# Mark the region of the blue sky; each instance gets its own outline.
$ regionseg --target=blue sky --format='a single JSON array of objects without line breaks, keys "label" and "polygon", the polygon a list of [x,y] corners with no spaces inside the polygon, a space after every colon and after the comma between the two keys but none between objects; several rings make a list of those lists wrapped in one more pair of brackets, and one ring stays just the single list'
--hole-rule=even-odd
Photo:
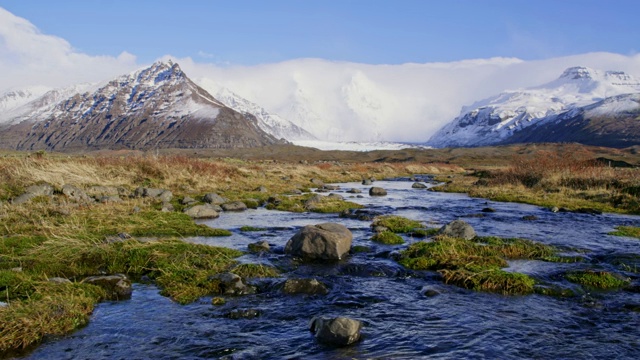
[{"label": "blue sky", "polygon": [[439,62],[492,57],[514,57],[531,60],[600,51],[629,55],[635,54],[639,51],[640,29],[637,25],[640,3],[636,0],[597,1],[591,0],[448,0],[444,1],[412,0],[325,0],[321,1],[265,0],[204,1],[128,0],[39,0],[17,1],[0,0],[0,6],[34,24],[43,33],[58,36],[68,41],[77,51],[91,55],[117,56],[124,51],[136,55],[139,62],[150,62],[164,55],[192,58],[196,61],[223,64],[253,65],[307,57],[375,64],[389,64]]}]

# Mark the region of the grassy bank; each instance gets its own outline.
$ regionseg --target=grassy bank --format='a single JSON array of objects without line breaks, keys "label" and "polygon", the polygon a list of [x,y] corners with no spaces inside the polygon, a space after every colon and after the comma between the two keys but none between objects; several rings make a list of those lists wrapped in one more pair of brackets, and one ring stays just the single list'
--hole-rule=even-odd
[{"label": "grassy bank", "polygon": [[[153,281],[161,288],[162,294],[184,304],[208,294],[216,294],[219,290],[215,274],[225,271],[235,272],[244,277],[277,276],[275,269],[249,264],[237,266],[234,258],[241,255],[239,251],[184,242],[184,238],[192,236],[229,236],[229,231],[195,224],[193,220],[179,211],[163,212],[159,199],[122,197],[120,202],[93,203],[77,202],[61,194],[62,185],[69,184],[85,190],[93,186],[119,187],[128,193],[141,186],[172,190],[176,211],[183,208],[179,201],[186,196],[201,200],[204,193],[215,192],[231,201],[237,200],[255,204],[266,204],[270,198],[280,198],[284,204],[304,204],[311,196],[289,198],[287,194],[314,187],[310,180],[314,178],[326,182],[358,181],[366,177],[382,178],[420,173],[453,173],[462,169],[451,165],[425,165],[413,163],[353,163],[325,162],[302,164],[298,162],[248,161],[233,159],[200,159],[183,156],[122,156],[112,153],[107,156],[71,156],[56,154],[43,154],[28,156],[24,153],[10,153],[0,158],[0,284],[0,300],[7,305],[0,307],[0,353],[27,347],[48,335],[61,335],[87,323],[94,306],[106,296],[101,288],[81,282],[86,276],[123,273],[135,280]],[[48,183],[55,188],[54,196],[41,196],[21,205],[11,204],[11,199],[22,194],[29,185]],[[339,199],[329,199],[306,206],[314,211],[337,211],[358,206]],[[56,283],[48,280],[55,277],[64,278],[70,282]]]},{"label": "grassy bank", "polygon": [[595,161],[595,155],[582,146],[566,147],[561,151],[542,151],[527,155],[514,155],[506,166],[482,168],[471,171],[466,175],[459,175],[452,178],[440,177],[446,184],[438,190],[450,192],[465,192],[471,196],[485,198],[498,201],[527,203],[547,207],[556,207],[570,211],[589,209],[605,212],[640,214],[640,168],[620,168],[610,167],[606,161]]}]

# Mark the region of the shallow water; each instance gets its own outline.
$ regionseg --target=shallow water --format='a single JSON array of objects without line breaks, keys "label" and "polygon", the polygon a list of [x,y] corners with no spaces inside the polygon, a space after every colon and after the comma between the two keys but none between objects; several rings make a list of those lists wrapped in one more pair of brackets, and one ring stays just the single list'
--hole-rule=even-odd
[{"label": "shallow water", "polygon": [[[275,264],[287,270],[284,277],[316,277],[331,288],[327,296],[283,296],[276,287],[279,279],[258,281],[260,293],[250,296],[229,299],[224,306],[212,306],[210,296],[185,307],[159,295],[155,286],[136,284],[131,301],[99,303],[88,326],[68,336],[47,341],[25,358],[32,359],[192,359],[221,358],[235,359],[294,358],[316,359],[389,358],[399,359],[438,358],[516,359],[521,358],[599,358],[640,359],[640,314],[630,309],[640,305],[640,294],[628,291],[585,293],[568,299],[537,295],[507,296],[474,292],[443,284],[435,272],[409,272],[387,258],[386,252],[407,247],[379,245],[371,242],[370,222],[339,218],[331,214],[296,214],[259,209],[238,213],[223,213],[220,218],[206,222],[209,226],[233,230],[232,237],[189,239],[200,243],[244,249],[251,242],[266,240],[276,248],[275,254],[242,256],[241,261]],[[527,273],[545,282],[580,289],[558,276],[565,270],[585,267],[612,270],[639,281],[637,274],[623,272],[610,262],[611,254],[640,254],[640,240],[606,235],[617,225],[640,225],[640,217],[615,215],[594,215],[552,212],[535,206],[492,202],[459,194],[438,193],[412,189],[410,181],[379,181],[374,184],[388,190],[389,196],[372,198],[367,195],[368,187],[355,183],[341,184],[343,190],[358,188],[363,190],[363,198],[349,198],[350,194],[335,191],[352,200],[384,213],[391,213],[422,221],[433,228],[461,217],[472,225],[480,235],[527,238],[566,248],[568,253],[582,253],[588,261],[572,264],[560,264],[537,261],[512,261],[508,270]],[[301,226],[328,221],[343,223],[354,232],[354,245],[369,245],[373,252],[356,254],[337,264],[297,266],[278,251]],[[365,322],[362,341],[350,347],[335,349],[317,344],[308,329],[308,323],[313,315],[348,316]],[[236,309],[258,309],[261,316],[251,319],[230,319],[225,315]],[[258,232],[239,232],[242,225],[266,228]],[[441,293],[432,297],[423,296],[425,287]],[[521,219],[526,215],[535,215],[539,220],[529,221]],[[496,213],[481,213],[484,207],[494,208]],[[408,243],[420,240],[405,237]]]}]

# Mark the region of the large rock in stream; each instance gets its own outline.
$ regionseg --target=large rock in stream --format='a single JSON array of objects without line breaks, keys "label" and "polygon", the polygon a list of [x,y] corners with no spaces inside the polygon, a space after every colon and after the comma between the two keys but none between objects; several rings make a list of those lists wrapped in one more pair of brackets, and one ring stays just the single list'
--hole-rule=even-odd
[{"label": "large rock in stream", "polygon": [[332,223],[323,223],[315,225],[308,225],[304,227],[293,236],[287,243],[285,247],[285,253],[300,257],[307,260],[341,260],[343,256],[349,252],[353,237],[351,231],[342,224]]},{"label": "large rock in stream", "polygon": [[346,346],[354,343],[360,340],[361,336],[360,331],[362,327],[362,323],[360,321],[344,317],[331,318],[315,317],[310,322],[310,329],[318,341],[325,344],[337,346]]},{"label": "large rock in stream", "polygon": [[437,232],[440,234],[456,238],[460,238],[470,240],[476,237],[476,233],[472,226],[462,220],[455,220],[444,226]]}]

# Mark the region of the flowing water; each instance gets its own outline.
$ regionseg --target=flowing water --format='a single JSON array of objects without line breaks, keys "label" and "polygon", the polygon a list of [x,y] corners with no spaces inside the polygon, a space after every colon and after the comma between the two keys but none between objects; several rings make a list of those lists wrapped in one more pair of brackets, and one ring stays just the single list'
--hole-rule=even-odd
[{"label": "flowing water", "polygon": [[[132,300],[101,303],[97,307],[88,326],[65,337],[48,340],[25,358],[34,359],[199,359],[216,358],[239,359],[297,358],[312,359],[368,359],[465,358],[478,359],[561,358],[594,359],[599,358],[640,359],[640,293],[627,290],[586,293],[568,299],[541,295],[509,296],[475,292],[443,284],[435,272],[410,272],[389,259],[388,252],[406,247],[382,245],[371,242],[370,222],[339,218],[336,214],[290,213],[258,209],[239,213],[223,213],[220,218],[204,222],[212,227],[230,229],[235,233],[231,237],[189,239],[196,242],[245,250],[249,243],[266,239],[275,249],[274,254],[244,255],[239,261],[273,264],[285,270],[284,278],[258,281],[259,294],[228,299],[224,306],[212,306],[210,296],[183,307],[160,295],[158,289],[151,285],[135,284]],[[614,260],[625,256],[640,267],[640,240],[606,235],[617,225],[640,225],[640,217],[605,214],[601,215],[554,213],[536,206],[491,202],[462,195],[431,192],[411,188],[412,182],[400,179],[396,181],[380,181],[375,184],[388,190],[389,196],[372,198],[365,194],[368,188],[357,183],[341,184],[341,189],[358,188],[363,190],[363,197],[350,199],[382,213],[395,214],[421,221],[433,227],[461,218],[470,223],[480,235],[526,238],[562,247],[586,257],[586,262],[568,264],[528,261],[512,261],[508,270],[527,273],[542,281],[580,290],[559,275],[568,269],[593,268],[615,271],[631,278],[636,290],[639,279],[637,273],[621,271]],[[372,252],[355,254],[340,263],[297,265],[281,252],[284,244],[302,226],[322,222],[341,222],[353,231],[355,245],[369,246]],[[349,347],[338,349],[317,344],[308,328],[309,320],[316,315],[352,317],[364,321],[363,341]],[[314,277],[331,287],[327,296],[283,295],[277,286],[286,277]],[[230,319],[228,313],[239,309],[256,309],[260,316],[253,318]],[[258,232],[242,232],[238,229],[245,225],[266,229]],[[425,289],[436,290],[440,295],[428,297],[424,295]],[[480,213],[485,206],[495,208],[495,213]],[[522,220],[525,215],[537,216],[535,221]],[[408,243],[420,240],[405,237]]]}]

